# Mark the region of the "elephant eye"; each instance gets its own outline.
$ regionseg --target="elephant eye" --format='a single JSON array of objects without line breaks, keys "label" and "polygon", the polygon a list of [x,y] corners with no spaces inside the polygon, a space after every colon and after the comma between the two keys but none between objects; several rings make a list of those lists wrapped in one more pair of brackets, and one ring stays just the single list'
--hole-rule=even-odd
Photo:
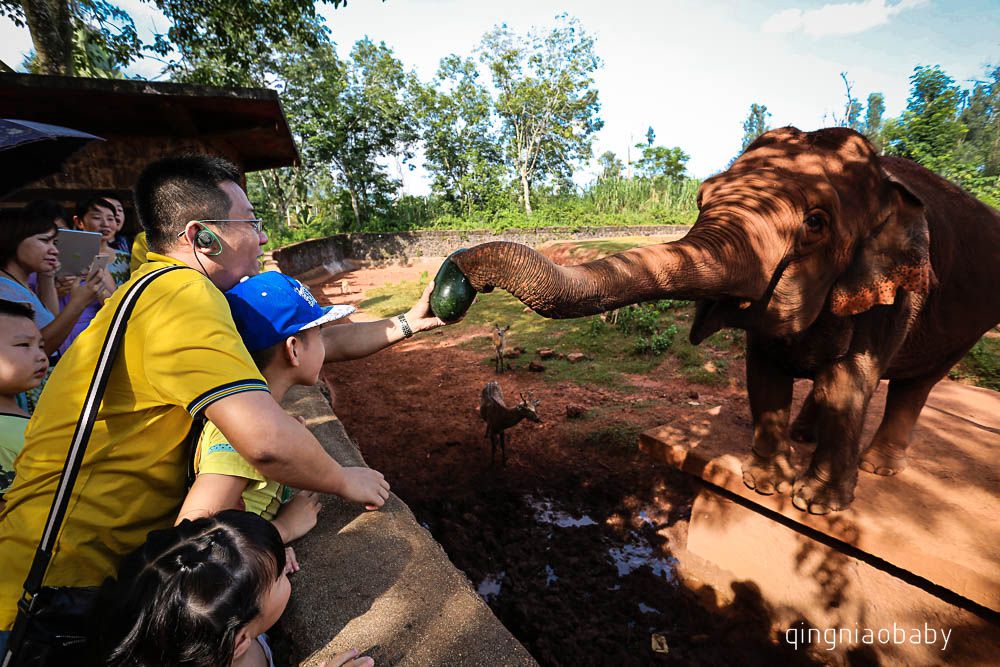
[{"label": "elephant eye", "polygon": [[824,216],[817,214],[810,214],[805,218],[804,223],[808,231],[815,233],[821,231],[825,222]]}]

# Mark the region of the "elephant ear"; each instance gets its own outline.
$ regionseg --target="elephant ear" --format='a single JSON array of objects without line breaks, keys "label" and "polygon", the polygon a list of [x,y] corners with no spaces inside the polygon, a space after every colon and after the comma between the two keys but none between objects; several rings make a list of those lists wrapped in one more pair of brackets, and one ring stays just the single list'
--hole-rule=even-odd
[{"label": "elephant ear", "polygon": [[867,238],[861,241],[851,263],[832,288],[830,308],[837,316],[849,316],[864,312],[877,305],[894,303],[897,290],[903,289],[913,293],[926,294],[935,281],[931,265],[929,249],[929,232],[923,204],[915,194],[891,175],[885,175],[882,214]]}]

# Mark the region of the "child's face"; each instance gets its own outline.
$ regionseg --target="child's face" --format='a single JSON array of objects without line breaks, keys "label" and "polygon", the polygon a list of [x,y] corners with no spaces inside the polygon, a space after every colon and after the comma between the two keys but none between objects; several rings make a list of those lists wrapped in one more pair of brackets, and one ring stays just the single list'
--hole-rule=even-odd
[{"label": "child's face", "polygon": [[26,269],[32,272],[47,272],[54,271],[59,263],[59,253],[56,243],[57,231],[53,230],[27,237],[18,245],[16,254],[17,262]]},{"label": "child's face", "polygon": [[320,325],[305,330],[300,357],[301,361],[301,367],[300,384],[311,386],[317,384],[325,359],[325,352]]},{"label": "child's face", "polygon": [[263,597],[260,603],[260,614],[254,622],[260,627],[254,629],[259,633],[265,632],[275,624],[284,611],[290,598],[291,590],[286,568]]},{"label": "child's face", "polygon": [[96,206],[92,206],[86,213],[81,220],[78,216],[75,220],[78,228],[87,231],[97,232],[101,233],[105,242],[109,242],[113,240],[118,228],[115,212],[111,209]]},{"label": "child's face", "polygon": [[24,317],[0,315],[0,395],[10,396],[37,387],[43,379],[49,365],[39,330],[31,319]]}]

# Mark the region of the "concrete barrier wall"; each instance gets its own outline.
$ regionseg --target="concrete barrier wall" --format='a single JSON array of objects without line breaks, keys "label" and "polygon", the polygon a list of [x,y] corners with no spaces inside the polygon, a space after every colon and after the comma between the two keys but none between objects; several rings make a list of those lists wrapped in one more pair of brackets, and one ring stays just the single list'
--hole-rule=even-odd
[{"label": "concrete barrier wall", "polygon": [[502,240],[522,243],[533,246],[556,240],[642,236],[659,236],[686,232],[691,227],[678,225],[642,226],[569,227],[507,230],[498,234],[487,230],[464,231],[452,230],[387,233],[370,233],[342,234],[300,242],[273,251],[272,256],[281,272],[293,275],[300,274],[318,266],[350,259],[377,262],[404,262],[413,257],[442,257],[461,247],[469,247],[490,241]]},{"label": "concrete barrier wall", "polygon": [[[355,647],[383,666],[538,667],[533,657],[493,614],[464,574],[451,563],[447,555],[398,497],[392,494],[381,511],[368,512],[335,496],[322,496],[323,510],[314,529],[292,544],[302,569],[291,577],[293,596],[274,634],[277,665],[318,667],[338,653]],[[294,387],[282,404],[288,412],[301,418],[330,455],[346,467],[367,465],[319,388]]]}]

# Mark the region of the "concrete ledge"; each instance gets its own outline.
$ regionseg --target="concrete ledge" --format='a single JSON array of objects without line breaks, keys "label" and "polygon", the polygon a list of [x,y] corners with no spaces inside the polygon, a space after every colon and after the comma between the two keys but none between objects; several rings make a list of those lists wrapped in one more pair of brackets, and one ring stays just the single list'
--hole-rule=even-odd
[{"label": "concrete ledge", "polygon": [[[467,665],[472,666],[537,665],[533,658],[497,619],[427,531],[419,525],[406,505],[393,494],[380,512],[366,512],[333,496],[325,496],[317,527],[294,545],[302,570],[291,578],[293,587],[292,600],[281,621],[280,634],[285,638],[289,655],[286,663],[314,667],[338,653],[353,647],[374,658],[377,665]],[[295,389],[284,403],[290,413],[304,417],[309,428],[337,461],[349,466],[366,465],[361,455],[333,413],[327,400],[318,388]]]},{"label": "concrete ledge", "polygon": [[[761,496],[743,485],[741,460],[749,451],[752,430],[746,425],[746,438],[737,442],[712,437],[712,422],[717,419],[741,419],[733,410],[743,411],[746,407],[730,405],[698,416],[688,425],[670,424],[642,433],[639,444],[657,460],[673,465],[756,504],[901,568],[994,611],[1000,611],[1000,524],[995,520],[1000,513],[1000,467],[995,456],[1000,434],[997,423],[1000,412],[1000,393],[944,380],[935,387],[913,432],[909,467],[895,477],[880,477],[861,471],[854,502],[849,509],[823,516],[810,515],[794,508],[788,495]],[[868,443],[882,417],[887,383],[883,384],[872,399],[861,443]],[[805,469],[813,447],[795,445],[794,463],[800,471]],[[795,384],[795,411],[808,390],[808,381]]]},{"label": "concrete ledge", "polygon": [[[760,496],[743,485],[740,461],[749,450],[752,429],[743,404],[708,407],[701,414],[642,433],[639,446],[655,460],[675,466],[706,483],[694,503],[684,548],[675,550],[682,580],[694,590],[707,582],[716,597],[712,604],[726,604],[727,590],[750,584],[770,608],[774,633],[792,628],[849,629],[837,649],[818,650],[814,656],[829,664],[854,664],[851,657],[874,664],[991,664],[1000,652],[1000,526],[995,519],[1000,509],[1000,468],[996,461],[1000,393],[945,381],[934,388],[914,431],[909,468],[893,478],[861,473],[853,505],[848,510],[818,517],[796,510],[787,495]],[[906,628],[906,641],[864,643],[854,631]],[[954,630],[950,646],[910,640],[910,632],[931,627]],[[872,401],[861,442],[867,443],[880,421],[885,398],[884,383]],[[812,447],[795,445],[794,465],[804,471]],[[808,381],[795,386],[795,410],[809,390]],[[730,433],[743,429],[746,438],[719,437],[715,431]],[[721,429],[719,419],[740,426]]]},{"label": "concrete ledge", "polygon": [[732,608],[741,592],[758,595],[767,612],[773,641],[790,644],[821,665],[926,665],[973,666],[995,664],[1000,650],[1000,632],[992,622],[907,582],[832,545],[817,541],[737,501],[734,496],[703,488],[695,500],[685,548],[674,548],[679,579],[710,609]]}]

